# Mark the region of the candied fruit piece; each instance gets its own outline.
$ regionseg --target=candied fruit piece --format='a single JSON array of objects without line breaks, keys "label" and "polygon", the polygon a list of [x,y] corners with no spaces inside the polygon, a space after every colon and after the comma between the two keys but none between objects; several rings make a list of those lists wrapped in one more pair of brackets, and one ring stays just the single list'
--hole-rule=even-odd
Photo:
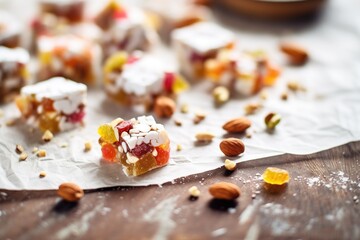
[{"label": "candied fruit piece", "polygon": [[170,151],[168,147],[167,149],[166,147],[162,145],[160,146],[155,148],[157,152],[156,161],[158,166],[161,166],[167,164],[169,160]]},{"label": "candied fruit piece", "polygon": [[133,165],[132,172],[132,173],[127,172],[131,175],[137,176],[145,173],[157,167],[157,163],[155,158],[152,154],[151,152],[146,154],[141,158]]},{"label": "candied fruit piece", "polygon": [[280,68],[276,66],[268,61],[267,62],[266,66],[267,70],[267,74],[265,76],[264,83],[266,86],[270,86],[274,85],[281,72]]},{"label": "candied fruit piece", "polygon": [[176,76],[175,79],[175,80],[172,86],[172,92],[173,92],[177,94],[185,90],[189,87],[187,82],[180,76]]},{"label": "candied fruit piece", "polygon": [[44,132],[47,130],[51,131],[51,132],[55,133],[60,131],[59,124],[59,116],[54,112],[50,112],[52,113],[45,113],[39,116],[39,126],[40,130]]},{"label": "candied fruit piece", "polygon": [[103,158],[108,161],[114,161],[117,154],[117,150],[116,149],[112,144],[108,143],[107,143],[103,145],[101,149]]},{"label": "candied fruit piece", "polygon": [[145,154],[149,152],[153,149],[151,145],[144,143],[141,144],[136,146],[135,147],[135,148],[130,152],[134,155],[139,158],[143,156]]},{"label": "candied fruit piece", "polygon": [[42,101],[42,104],[43,110],[48,112],[55,111],[54,107],[53,106],[53,100],[52,100],[48,98],[44,98]]},{"label": "candied fruit piece", "polygon": [[111,143],[113,143],[117,141],[117,139],[115,135],[114,131],[111,125],[109,124],[102,124],[98,129],[98,133],[102,139],[103,140],[106,142]]},{"label": "candied fruit piece", "polygon": [[128,17],[127,14],[127,13],[124,9],[120,8],[119,8],[117,9],[116,9],[113,15],[114,18],[117,19],[124,19]]},{"label": "candied fruit piece", "polygon": [[166,72],[165,71],[164,82],[164,87],[165,91],[172,92],[172,88],[175,81],[175,77],[174,73]]},{"label": "candied fruit piece", "polygon": [[118,130],[120,137],[123,132],[127,132],[131,129],[133,128],[131,122],[127,121],[123,121],[119,123],[116,127]]},{"label": "candied fruit piece", "polygon": [[109,73],[116,70],[121,70],[122,66],[128,61],[128,56],[126,52],[118,52],[111,56],[106,62],[104,66],[104,69],[105,73]]},{"label": "candied fruit piece", "polygon": [[78,111],[69,115],[68,118],[69,121],[73,123],[77,123],[82,121],[85,115],[85,112],[83,110],[79,110],[81,111]]},{"label": "candied fruit piece", "polygon": [[288,182],[290,178],[288,171],[287,171],[283,169],[272,167],[268,167],[264,172],[262,176],[265,183],[277,185],[282,185]]}]

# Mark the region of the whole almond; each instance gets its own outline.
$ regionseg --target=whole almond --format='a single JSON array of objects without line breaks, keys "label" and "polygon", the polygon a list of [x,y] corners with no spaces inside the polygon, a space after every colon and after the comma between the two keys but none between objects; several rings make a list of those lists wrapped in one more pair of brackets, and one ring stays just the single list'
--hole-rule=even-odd
[{"label": "whole almond", "polygon": [[209,191],[212,196],[217,199],[232,200],[234,200],[240,196],[240,188],[236,185],[231,183],[225,182],[219,182],[210,186]]},{"label": "whole almond", "polygon": [[227,156],[229,157],[233,157],[237,156],[245,151],[245,146],[243,142],[239,139],[235,138],[226,138],[228,139],[224,139],[220,144],[220,148],[223,153]]},{"label": "whole almond", "polygon": [[301,65],[305,64],[309,57],[309,55],[306,49],[296,43],[284,42],[285,43],[281,43],[280,46],[281,51],[285,53],[289,58],[290,62],[295,65]]},{"label": "whole almond", "polygon": [[251,126],[251,121],[248,119],[244,117],[240,117],[231,120],[227,122],[223,125],[223,129],[230,133],[243,133],[245,130]]},{"label": "whole almond", "polygon": [[60,185],[58,190],[57,193],[57,194],[65,200],[71,202],[79,201],[84,195],[84,191],[77,185],[76,184],[67,182]]},{"label": "whole almond", "polygon": [[170,118],[174,113],[176,109],[176,105],[174,100],[168,97],[164,96],[161,96],[156,99],[154,107],[154,111],[157,116],[161,118]]}]

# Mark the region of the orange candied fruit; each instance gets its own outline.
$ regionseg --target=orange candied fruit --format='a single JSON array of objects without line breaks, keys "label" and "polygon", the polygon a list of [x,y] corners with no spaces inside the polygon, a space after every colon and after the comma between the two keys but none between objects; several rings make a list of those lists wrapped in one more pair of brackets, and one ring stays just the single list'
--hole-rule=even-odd
[{"label": "orange candied fruit", "polygon": [[156,148],[157,153],[156,159],[157,165],[160,166],[166,165],[168,163],[170,154],[170,150],[168,145],[164,144]]},{"label": "orange candied fruit", "polygon": [[117,151],[115,147],[111,144],[109,143],[107,143],[103,145],[101,149],[103,158],[108,161],[114,161],[116,157],[117,153]]},{"label": "orange candied fruit", "polygon": [[288,171],[287,171],[283,169],[272,167],[268,167],[264,172],[262,176],[263,179],[265,183],[277,185],[282,185],[288,182],[290,178]]}]

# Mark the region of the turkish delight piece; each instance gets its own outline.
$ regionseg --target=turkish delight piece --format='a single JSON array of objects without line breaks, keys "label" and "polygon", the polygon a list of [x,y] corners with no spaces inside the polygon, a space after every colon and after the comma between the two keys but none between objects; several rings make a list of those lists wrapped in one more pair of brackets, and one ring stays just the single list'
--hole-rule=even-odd
[{"label": "turkish delight piece", "polygon": [[152,116],[139,116],[141,117],[125,120],[118,118],[109,123],[101,125],[98,129],[98,133],[100,136],[99,142],[101,146],[102,156],[104,160],[112,162],[120,162],[126,175],[131,176],[138,176],[146,173],[154,169],[167,165],[170,155],[170,141],[166,131],[163,125],[156,123]]},{"label": "turkish delight piece", "polygon": [[31,125],[38,128],[42,131],[50,130],[53,133],[73,129],[84,125],[87,89],[86,85],[79,83],[60,77],[56,77],[33,85],[26,86],[21,89],[21,95],[16,100],[16,104],[21,113],[22,117]]},{"label": "turkish delight piece", "polygon": [[172,43],[182,72],[191,79],[196,80],[203,78],[205,72],[204,65],[207,60],[214,58],[220,50],[233,48],[235,40],[234,35],[232,32],[216,24],[208,22],[200,22],[187,27],[182,28],[172,31]]},{"label": "turkish delight piece", "polygon": [[82,38],[71,35],[64,35],[62,36],[43,36],[39,38],[38,43],[39,73],[39,79],[44,80],[52,77],[59,76],[89,85],[93,85],[96,81],[97,75],[97,70],[101,59],[99,46]]},{"label": "turkish delight piece", "polygon": [[175,99],[177,95],[188,87],[186,81],[179,75],[171,71],[166,70],[163,63],[153,56],[138,54],[128,54],[124,52],[118,52],[112,56],[106,61],[104,69],[104,81],[105,89],[109,96],[119,102],[125,105],[141,105],[145,106],[146,110],[150,110],[152,107],[156,98],[160,96],[166,96]]},{"label": "turkish delight piece", "polygon": [[29,53],[25,49],[19,48],[8,48],[0,46],[0,102],[6,102],[11,101],[13,97],[19,93],[21,88],[27,83],[29,77],[28,68],[28,64],[30,60]]},{"label": "turkish delight piece", "polygon": [[241,95],[247,96],[252,95],[260,91],[265,86],[271,86],[275,83],[281,72],[279,68],[273,63],[269,59],[263,51],[249,51],[227,50],[221,50],[215,59],[211,59],[206,62],[206,74],[208,78],[217,84],[229,87]]}]

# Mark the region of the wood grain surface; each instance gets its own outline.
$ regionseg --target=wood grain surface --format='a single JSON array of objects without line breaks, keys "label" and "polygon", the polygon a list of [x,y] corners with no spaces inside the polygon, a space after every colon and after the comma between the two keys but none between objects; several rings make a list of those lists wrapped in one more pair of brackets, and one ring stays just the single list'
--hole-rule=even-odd
[{"label": "wood grain surface", "polygon": [[[0,239],[360,239],[360,206],[358,198],[360,198],[360,142],[351,143],[315,154],[302,156],[285,155],[237,164],[239,169],[232,173],[227,172],[224,168],[176,180],[175,182],[157,186],[129,188],[120,187],[86,192],[85,197],[77,204],[71,204],[60,200],[54,191],[0,191]],[[282,189],[276,194],[271,194],[264,190],[260,175],[267,166],[277,166],[288,170],[292,177],[287,187]],[[218,181],[228,181],[238,185],[242,192],[240,198],[234,202],[223,202],[212,199],[208,192],[209,185]],[[195,184],[201,190],[201,196],[195,200],[189,198],[188,189]]]}]

